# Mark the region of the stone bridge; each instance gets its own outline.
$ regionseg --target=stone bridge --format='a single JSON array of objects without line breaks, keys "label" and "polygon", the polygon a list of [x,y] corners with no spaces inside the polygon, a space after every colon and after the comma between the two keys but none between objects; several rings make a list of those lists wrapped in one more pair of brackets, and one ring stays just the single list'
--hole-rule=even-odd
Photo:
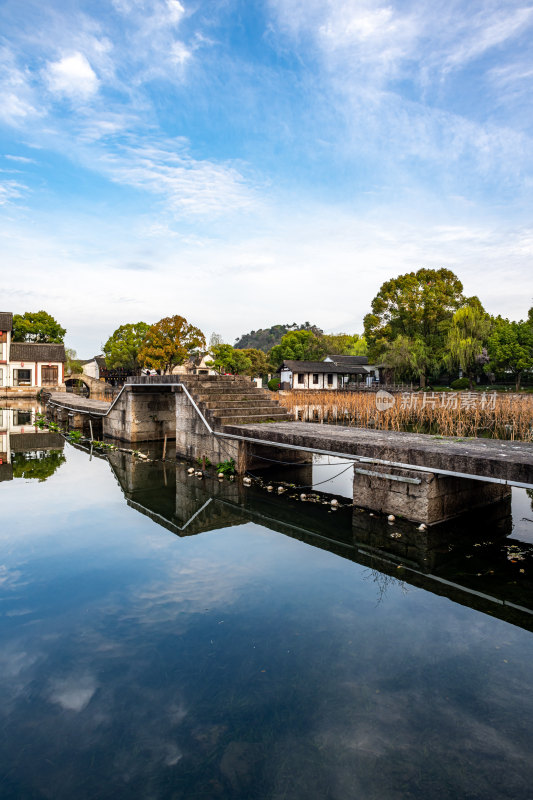
[{"label": "stone bridge", "polygon": [[83,427],[88,418],[92,430],[99,422],[101,435],[133,443],[176,439],[176,456],[193,460],[204,458],[214,464],[232,459],[239,474],[277,463],[310,463],[316,453],[354,461],[354,502],[361,507],[427,524],[441,522],[469,511],[508,499],[512,486],[533,487],[533,444],[485,439],[464,440],[459,438],[371,430],[293,421],[268,391],[255,388],[248,379],[231,376],[157,376],[153,378],[131,378],[111,404],[65,395],[50,395],[48,411],[74,427]]},{"label": "stone bridge", "polygon": [[99,400],[112,399],[113,393],[113,387],[109,384],[91,377],[82,373],[83,374],[73,374],[65,378],[64,382],[68,393],[68,386],[74,386],[78,381],[84,384],[88,391],[88,397]]}]

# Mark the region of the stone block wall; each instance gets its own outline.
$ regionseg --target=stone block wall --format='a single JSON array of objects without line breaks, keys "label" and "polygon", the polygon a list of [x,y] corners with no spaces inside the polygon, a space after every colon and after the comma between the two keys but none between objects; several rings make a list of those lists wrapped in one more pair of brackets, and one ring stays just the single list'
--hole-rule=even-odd
[{"label": "stone block wall", "polygon": [[432,524],[450,519],[470,510],[503,500],[510,496],[511,488],[502,484],[491,483],[464,478],[444,476],[426,472],[370,464],[364,467],[354,466],[354,504],[364,508],[398,516],[417,522]]},{"label": "stone block wall", "polygon": [[164,439],[165,435],[170,438],[175,438],[175,413],[174,394],[169,392],[151,392],[135,393],[130,387],[126,387],[119,400],[109,413],[104,419],[103,430],[104,435],[124,441],[134,443],[146,441],[159,441]]},{"label": "stone block wall", "polygon": [[219,438],[210,433],[189,400],[185,393],[175,393],[175,418],[176,456],[195,461],[205,456],[214,465],[232,458],[235,463],[237,472],[242,473],[246,468],[246,454],[244,445],[236,440]]}]

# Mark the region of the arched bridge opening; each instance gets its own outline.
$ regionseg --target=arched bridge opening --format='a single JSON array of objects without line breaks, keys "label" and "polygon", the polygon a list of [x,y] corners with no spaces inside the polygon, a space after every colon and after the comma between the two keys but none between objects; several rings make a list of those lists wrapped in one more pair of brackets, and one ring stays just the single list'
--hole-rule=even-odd
[{"label": "arched bridge opening", "polygon": [[65,379],[65,387],[67,392],[94,399],[101,400],[111,400],[116,392],[111,385],[103,381],[98,380],[82,373],[83,374],[74,374]]}]

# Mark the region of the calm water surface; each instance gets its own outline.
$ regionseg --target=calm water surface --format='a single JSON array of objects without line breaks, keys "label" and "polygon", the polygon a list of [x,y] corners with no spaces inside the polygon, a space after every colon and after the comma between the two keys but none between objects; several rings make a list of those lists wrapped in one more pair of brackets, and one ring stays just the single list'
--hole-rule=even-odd
[{"label": "calm water surface", "polygon": [[472,535],[429,544],[405,529],[397,540],[390,537],[391,527],[362,513],[352,528],[352,508],[335,511],[231,484],[187,478],[185,465],[142,464],[125,454],[94,458],[69,444],[55,450],[15,449],[11,465],[1,465],[0,654],[0,795],[3,800],[34,798],[223,798],[347,800],[531,798],[533,781],[533,637],[531,584],[533,539],[532,504],[523,491],[516,494],[513,520],[480,522]]}]

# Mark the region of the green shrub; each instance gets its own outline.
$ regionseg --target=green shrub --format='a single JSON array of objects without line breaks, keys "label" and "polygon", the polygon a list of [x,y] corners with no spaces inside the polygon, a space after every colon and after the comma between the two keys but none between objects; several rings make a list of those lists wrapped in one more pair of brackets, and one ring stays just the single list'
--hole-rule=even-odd
[{"label": "green shrub", "polygon": [[457,390],[463,390],[469,388],[469,381],[467,377],[463,377],[453,381],[451,384],[452,389]]},{"label": "green shrub", "polygon": [[235,465],[233,459],[229,459],[216,465],[218,473],[221,473],[225,475],[229,475],[234,474],[235,470]]},{"label": "green shrub", "polygon": [[272,391],[278,391],[280,387],[280,381],[278,377],[272,377],[268,382],[268,388]]}]

